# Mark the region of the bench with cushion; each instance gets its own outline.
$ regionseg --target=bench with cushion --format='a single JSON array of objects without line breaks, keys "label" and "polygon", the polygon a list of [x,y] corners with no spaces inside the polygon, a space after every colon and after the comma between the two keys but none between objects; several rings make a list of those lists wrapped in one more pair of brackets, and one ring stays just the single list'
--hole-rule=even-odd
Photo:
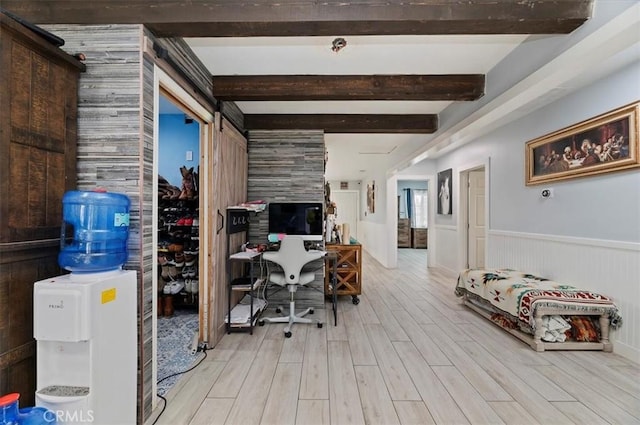
[{"label": "bench with cushion", "polygon": [[467,269],[460,273],[455,291],[467,306],[530,345],[535,351],[554,350],[597,350],[612,351],[612,346],[609,340],[609,326],[616,328],[622,324],[616,305],[609,297],[533,275],[509,269]]}]

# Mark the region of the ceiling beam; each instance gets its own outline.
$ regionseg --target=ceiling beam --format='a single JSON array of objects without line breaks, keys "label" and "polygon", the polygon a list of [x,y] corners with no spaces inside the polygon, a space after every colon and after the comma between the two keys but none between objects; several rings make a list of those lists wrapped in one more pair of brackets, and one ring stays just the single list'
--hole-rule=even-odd
[{"label": "ceiling beam", "polygon": [[244,129],[249,130],[317,130],[322,129],[326,133],[403,133],[407,134],[434,133],[438,128],[438,117],[434,114],[413,114],[405,115],[383,114],[244,114]]},{"label": "ceiling beam", "polygon": [[480,74],[470,74],[466,75],[263,75],[241,76],[213,76],[213,94],[216,99],[228,101],[300,101],[323,100],[380,100],[467,101],[476,100],[484,95],[485,77]]},{"label": "ceiling beam", "polygon": [[384,0],[360,0],[356,2],[301,0],[284,0],[277,2],[262,0],[243,1],[181,0],[111,0],[89,1],[67,0],[2,0],[2,7],[36,24],[60,23],[98,24],[147,24],[157,36],[186,37],[307,36],[370,35],[498,34],[565,34],[571,32],[591,17],[593,0],[492,0],[442,1],[391,2]]}]

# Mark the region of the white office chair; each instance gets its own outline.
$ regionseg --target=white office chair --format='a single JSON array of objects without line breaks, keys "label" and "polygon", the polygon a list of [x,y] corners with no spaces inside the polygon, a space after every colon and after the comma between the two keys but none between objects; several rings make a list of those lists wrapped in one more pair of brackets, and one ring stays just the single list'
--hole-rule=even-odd
[{"label": "white office chair", "polygon": [[[261,327],[265,322],[270,323],[288,323],[288,325],[284,330],[284,334],[288,339],[292,335],[291,328],[294,323],[317,323],[318,328],[322,328],[322,321],[315,319],[310,319],[303,317],[309,314],[313,314],[313,308],[308,308],[297,315],[295,313],[295,306],[294,295],[299,285],[305,285],[313,281],[315,277],[315,273],[313,271],[301,273],[303,266],[324,256],[327,252],[316,250],[311,250],[307,251],[304,246],[304,242],[302,238],[298,236],[285,236],[281,242],[279,250],[271,252],[263,252],[264,259],[275,263],[282,267],[283,271],[271,272],[269,276],[269,281],[282,287],[287,286],[290,296],[289,316],[284,316],[264,318],[258,322]],[[275,311],[279,314],[282,310],[279,306]]]}]

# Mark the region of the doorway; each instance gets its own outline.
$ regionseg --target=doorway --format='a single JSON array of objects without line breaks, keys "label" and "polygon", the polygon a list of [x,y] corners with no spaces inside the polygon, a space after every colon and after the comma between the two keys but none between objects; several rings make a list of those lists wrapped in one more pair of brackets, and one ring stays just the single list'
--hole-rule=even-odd
[{"label": "doorway", "polygon": [[409,248],[413,249],[426,250],[428,246],[429,196],[429,184],[428,180],[401,180],[399,179],[397,183],[398,215],[398,248]]},{"label": "doorway", "polygon": [[[402,205],[404,201],[402,195],[405,184],[412,184],[412,182],[420,182],[421,188],[426,187],[426,199],[424,203],[426,215],[425,217],[426,223],[425,231],[423,237],[424,242],[429,251],[427,256],[426,249],[421,248],[419,252],[424,252],[423,258],[427,268],[433,266],[437,247],[436,238],[436,232],[429,234],[429,228],[434,229],[436,212],[435,207],[437,204],[434,194],[438,193],[435,186],[436,182],[435,176],[426,174],[414,175],[405,174],[407,175],[395,175],[390,177],[387,181],[387,222],[388,240],[391,242],[388,247],[388,262],[385,267],[393,268],[397,267],[399,246],[403,244],[402,238],[405,238],[404,245],[411,240],[411,220],[399,218],[406,215],[406,207]],[[409,227],[409,234],[402,233],[405,227]],[[401,213],[404,208],[405,213]],[[398,184],[402,181],[402,185]]]},{"label": "doorway", "polygon": [[359,192],[354,190],[332,190],[331,195],[332,201],[336,203],[336,223],[339,224],[348,223],[350,237],[358,241],[358,222],[359,200]]},{"label": "doorway", "polygon": [[157,190],[158,210],[157,233],[158,241],[156,245],[158,269],[157,274],[157,346],[158,394],[165,395],[180,377],[175,374],[189,368],[195,359],[193,354],[197,348],[199,329],[199,291],[200,287],[199,240],[200,210],[199,206],[201,125],[190,110],[182,105],[167,92],[161,91],[159,103],[158,134],[158,159]]},{"label": "doorway", "polygon": [[460,173],[460,181],[467,183],[461,185],[461,222],[462,228],[466,230],[461,232],[463,236],[462,249],[462,268],[485,268],[486,226],[487,221],[486,206],[486,182],[485,167],[483,166],[467,170]]},{"label": "doorway", "polygon": [[[206,234],[209,225],[202,195],[208,172],[201,164],[206,163],[210,151],[209,142],[214,117],[167,74],[155,66],[154,97],[153,202],[151,226],[153,236],[152,269],[153,282],[151,327],[152,345],[151,365],[152,371],[152,394],[165,395],[182,375],[173,375],[189,368],[195,359],[192,348],[197,346],[206,330],[207,322],[203,318],[207,309],[208,288],[202,283],[208,281],[206,246],[200,240],[202,234]],[[157,407],[158,399],[154,395],[151,408]]]}]

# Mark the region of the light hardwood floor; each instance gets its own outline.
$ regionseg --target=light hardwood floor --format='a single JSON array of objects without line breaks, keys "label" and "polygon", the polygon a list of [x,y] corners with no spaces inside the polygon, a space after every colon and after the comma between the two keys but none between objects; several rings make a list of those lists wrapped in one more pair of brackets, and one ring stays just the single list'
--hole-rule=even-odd
[{"label": "light hardwood floor", "polygon": [[359,305],[353,305],[349,296],[339,300],[338,326],[334,326],[329,306],[324,327],[295,324],[291,339],[284,339],[281,323],[256,328],[254,334],[227,334],[196,370],[186,374],[170,392],[168,405],[157,424],[226,424],[249,425],[380,424],[640,424],[640,366],[615,354],[599,352],[537,352],[465,308],[454,295],[455,278],[426,270],[426,250],[401,249],[396,270],[385,269],[365,253],[363,264],[363,294]]}]

